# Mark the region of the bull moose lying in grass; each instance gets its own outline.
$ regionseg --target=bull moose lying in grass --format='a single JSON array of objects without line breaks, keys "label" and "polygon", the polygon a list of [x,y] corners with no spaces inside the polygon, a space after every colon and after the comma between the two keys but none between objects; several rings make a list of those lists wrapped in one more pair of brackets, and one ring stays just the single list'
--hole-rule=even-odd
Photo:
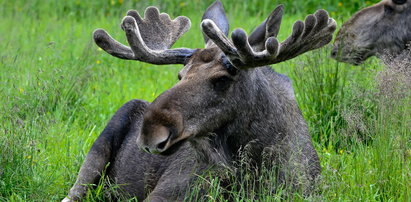
[{"label": "bull moose lying in grass", "polygon": [[120,192],[127,197],[135,197],[139,200],[159,201],[163,200],[176,201],[183,200],[191,182],[196,178],[196,174],[210,167],[220,165],[231,166],[233,162],[238,159],[239,151],[247,145],[251,148],[252,161],[258,167],[262,162],[261,153],[272,152],[271,163],[279,168],[278,182],[286,182],[309,191],[320,172],[320,166],[317,154],[313,147],[306,123],[298,107],[290,81],[287,77],[275,72],[267,65],[279,63],[330,43],[336,24],[323,9],[312,15],[308,15],[304,22],[298,21],[294,24],[291,36],[281,43],[276,38],[280,27],[283,11],[283,6],[277,7],[261,25],[248,37],[242,29],[237,29],[232,32],[231,40],[227,38],[229,26],[221,1],[217,1],[205,12],[201,25],[206,45],[205,49],[169,49],[190,27],[190,19],[180,16],[173,20],[165,13],[160,13],[156,7],[146,8],[144,19],[135,11],[129,11],[122,22],[122,28],[125,32],[130,47],[125,46],[116,41],[103,30],[99,29],[94,32],[94,38],[97,45],[110,54],[121,59],[136,60],[153,64],[183,64],[184,68],[178,74],[180,80],[176,85],[159,96],[151,103],[141,100],[133,100],[127,103],[118,110],[91,148],[80,170],[77,180],[65,200],[79,200],[87,193],[87,184],[97,183],[105,166],[110,163],[106,173],[113,182],[120,185]]}]

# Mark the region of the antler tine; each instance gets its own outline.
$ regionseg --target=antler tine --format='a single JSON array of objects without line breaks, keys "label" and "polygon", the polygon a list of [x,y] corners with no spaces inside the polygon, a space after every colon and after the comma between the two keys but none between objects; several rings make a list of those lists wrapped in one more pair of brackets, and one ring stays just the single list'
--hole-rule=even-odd
[{"label": "antler tine", "polygon": [[[278,57],[276,62],[279,62],[293,58],[308,51],[312,50],[317,49],[329,43],[332,39],[332,35],[336,29],[336,22],[331,18],[329,18],[328,13],[324,10],[319,10],[313,15],[308,15],[304,23],[300,21],[295,23],[293,33],[285,42],[281,43],[282,46]],[[298,28],[296,28],[297,23],[300,24]],[[294,35],[295,32],[298,32],[298,34]]]},{"label": "antler tine", "polygon": [[210,29],[203,32],[219,46],[229,59],[232,64],[239,68],[251,68],[274,64],[293,58],[306,52],[312,50],[319,48],[329,43],[332,39],[332,35],[336,28],[336,23],[333,19],[329,17],[327,12],[323,10],[319,10],[313,15],[308,15],[304,21],[306,22],[298,21],[293,25],[292,34],[286,40],[281,43],[279,43],[276,37],[278,33],[282,15],[283,7],[279,6],[271,13],[266,22],[265,46],[263,49],[261,44],[256,44],[254,48],[250,43],[245,31],[241,29],[234,30],[232,34],[232,44],[228,39],[223,37],[219,30],[210,23],[206,23],[211,25],[205,28]]},{"label": "antler tine", "polygon": [[128,47],[122,44],[111,37],[105,30],[101,29],[96,29],[93,34],[93,37],[97,45],[108,53],[116,57],[123,59],[128,59],[130,60],[134,58],[134,54],[132,50]]},{"label": "antler tine", "polygon": [[234,57],[237,53],[237,52],[232,43],[218,27],[213,21],[209,19],[206,19],[202,21],[201,26],[203,32],[227,55],[230,55]]},{"label": "antler tine", "polygon": [[137,60],[153,64],[184,64],[187,58],[191,57],[195,50],[185,48],[173,49],[169,49],[176,41],[180,37],[189,29],[191,24],[188,18],[181,16],[172,21],[166,13],[160,14],[157,8],[153,7],[146,8],[146,10],[144,19],[143,20],[137,12],[132,10],[127,12],[128,16],[124,17],[121,26],[125,32],[130,48],[116,41],[105,31],[101,29],[97,29],[94,33],[94,38],[97,45],[110,54],[121,59]]}]

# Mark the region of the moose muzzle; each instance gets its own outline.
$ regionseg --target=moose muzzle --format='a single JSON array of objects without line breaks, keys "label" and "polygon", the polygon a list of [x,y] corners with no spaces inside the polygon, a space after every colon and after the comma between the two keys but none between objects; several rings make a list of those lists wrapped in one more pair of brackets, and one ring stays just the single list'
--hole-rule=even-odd
[{"label": "moose muzzle", "polygon": [[185,138],[183,134],[183,116],[179,109],[179,101],[173,98],[174,93],[169,90],[164,93],[157,98],[149,107],[144,115],[143,124],[141,132],[137,140],[137,143],[139,147],[147,152],[152,153],[163,153],[173,145],[181,140]]}]

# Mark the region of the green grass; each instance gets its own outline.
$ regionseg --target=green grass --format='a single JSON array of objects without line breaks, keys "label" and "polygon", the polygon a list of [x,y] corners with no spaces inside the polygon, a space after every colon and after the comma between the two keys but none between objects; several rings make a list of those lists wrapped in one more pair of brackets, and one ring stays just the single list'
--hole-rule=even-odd
[{"label": "green grass", "polygon": [[[199,28],[200,14],[211,1],[125,1],[121,4],[117,1],[59,1],[55,0],[9,1],[0,1],[0,95],[0,201],[37,201],[62,200],[74,182],[80,166],[91,145],[115,111],[124,103],[135,98],[151,101],[177,82],[177,73],[182,66],[156,66],[133,61],[123,61],[112,57],[97,48],[91,38],[92,31],[99,27],[107,30],[117,39],[124,42],[124,34],[119,27],[120,20],[128,9],[135,8],[142,12],[147,5],[159,5],[162,11],[175,15],[187,15],[192,21],[192,29],[175,45],[196,48],[203,47],[202,36]],[[336,62],[328,58],[329,46],[323,50],[313,52],[275,66],[276,70],[291,77],[299,104],[309,125],[314,142],[321,159],[323,179],[318,192],[318,199],[329,201],[411,201],[411,187],[410,90],[400,99],[394,99],[378,89],[384,82],[375,78],[385,69],[375,59],[358,68]],[[335,5],[331,0],[286,1],[286,13],[280,38],[284,39],[290,31],[293,22],[320,7],[328,9],[336,19],[345,19],[358,8],[376,1],[365,2],[360,0],[352,1],[348,7]],[[244,27],[248,32],[261,22],[275,6],[277,1],[253,0],[240,4],[233,0],[225,0],[225,4],[232,27]],[[210,200],[221,199],[223,192],[218,180],[210,177]],[[272,196],[266,189],[256,193],[266,201],[280,199],[280,195]],[[240,187],[240,192],[232,193],[234,198],[249,200],[253,197]],[[98,190],[90,195],[89,200],[98,200],[101,194]]]}]

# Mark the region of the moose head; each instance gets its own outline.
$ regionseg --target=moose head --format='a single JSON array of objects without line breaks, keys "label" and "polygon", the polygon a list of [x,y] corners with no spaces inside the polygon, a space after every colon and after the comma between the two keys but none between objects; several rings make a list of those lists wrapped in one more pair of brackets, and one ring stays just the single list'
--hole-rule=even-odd
[{"label": "moose head", "polygon": [[[123,20],[121,26],[125,32],[130,48],[114,40],[105,30],[99,29],[94,32],[94,38],[97,45],[110,54],[121,59],[136,60],[148,63],[161,65],[166,64],[183,64],[184,68],[178,74],[179,82],[174,86],[157,97],[149,106],[144,115],[143,126],[137,141],[140,148],[152,153],[164,153],[178,143],[188,139],[194,139],[207,135],[212,132],[235,125],[247,125],[246,119],[251,119],[264,113],[265,105],[270,105],[271,99],[275,99],[275,95],[270,95],[277,89],[272,89],[269,94],[263,94],[271,79],[265,77],[266,72],[261,67],[282,62],[291,59],[308,51],[319,48],[329,43],[336,28],[336,22],[329,17],[326,11],[320,10],[312,15],[308,15],[304,21],[298,21],[294,24],[291,35],[284,42],[279,42],[276,37],[279,32],[283,11],[283,6],[278,6],[260,26],[248,37],[243,29],[235,29],[231,35],[231,41],[228,37],[229,25],[221,1],[217,1],[207,9],[203,17],[201,25],[206,45],[204,49],[191,49],[187,48],[169,49],[190,27],[190,19],[180,16],[173,20],[165,13],[160,13],[158,9],[154,7],[146,8],[144,19],[135,11],[131,10]],[[276,92],[288,95],[290,92]],[[279,80],[277,85],[285,85]],[[269,117],[273,115],[266,113]]]},{"label": "moose head", "polygon": [[406,48],[407,43],[410,43],[411,39],[411,0],[384,0],[379,3],[362,10],[357,13],[343,25],[337,36],[332,53],[332,57],[340,61],[358,65],[362,63],[371,56],[377,55],[384,55],[387,53],[393,55],[397,55]]}]

